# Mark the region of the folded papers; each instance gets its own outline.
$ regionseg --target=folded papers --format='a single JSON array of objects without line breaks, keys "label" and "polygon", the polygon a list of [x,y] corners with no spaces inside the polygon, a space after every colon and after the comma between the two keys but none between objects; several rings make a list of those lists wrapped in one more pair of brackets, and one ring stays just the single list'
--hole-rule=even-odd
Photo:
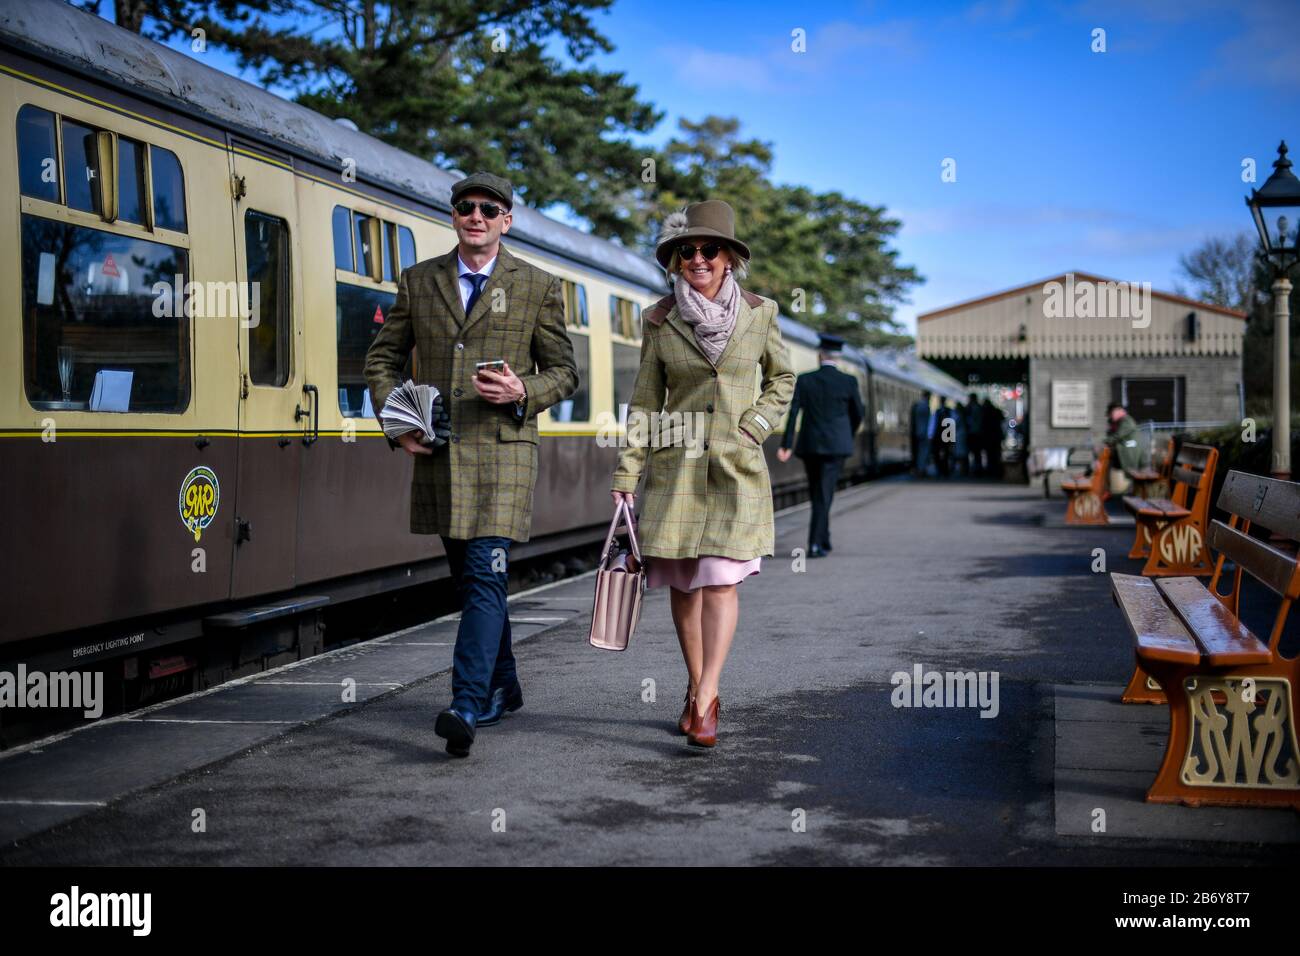
[{"label": "folded papers", "polygon": [[407,381],[391,391],[378,417],[384,432],[390,438],[396,440],[401,435],[416,431],[423,432],[421,443],[436,447],[446,443],[447,430],[444,424],[446,417],[440,394],[435,386]]}]

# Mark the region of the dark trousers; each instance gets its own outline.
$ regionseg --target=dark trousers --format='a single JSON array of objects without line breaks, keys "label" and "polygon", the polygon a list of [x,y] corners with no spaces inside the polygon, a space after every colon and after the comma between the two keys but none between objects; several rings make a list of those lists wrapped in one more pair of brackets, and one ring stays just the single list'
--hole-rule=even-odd
[{"label": "dark trousers", "polygon": [[837,456],[817,455],[806,455],[803,460],[808,480],[812,510],[809,537],[809,546],[817,545],[823,548],[830,547],[829,518],[833,497],[843,458]]},{"label": "dark trousers", "polygon": [[515,661],[512,651],[507,599],[507,562],[511,539],[504,537],[479,537],[467,540],[442,537],[461,602],[461,616],[454,653],[452,685],[452,706],[467,709],[476,714],[483,710],[492,689],[512,686],[517,679]]}]

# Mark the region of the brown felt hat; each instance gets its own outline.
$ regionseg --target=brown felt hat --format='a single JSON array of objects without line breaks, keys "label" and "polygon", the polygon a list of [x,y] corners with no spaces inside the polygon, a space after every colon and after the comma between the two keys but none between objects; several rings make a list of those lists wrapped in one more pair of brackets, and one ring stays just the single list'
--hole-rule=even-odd
[{"label": "brown felt hat", "polygon": [[721,200],[708,200],[687,206],[684,212],[672,213],[665,222],[656,247],[655,255],[660,265],[667,269],[674,249],[681,242],[691,239],[713,239],[722,241],[743,259],[748,260],[750,256],[749,246],[735,238],[734,221],[734,211],[730,205]]},{"label": "brown felt hat", "polygon": [[504,178],[485,172],[476,172],[454,184],[451,190],[451,201],[453,205],[465,194],[474,191],[484,192],[494,197],[502,203],[507,210],[513,209],[513,189],[511,183]]}]

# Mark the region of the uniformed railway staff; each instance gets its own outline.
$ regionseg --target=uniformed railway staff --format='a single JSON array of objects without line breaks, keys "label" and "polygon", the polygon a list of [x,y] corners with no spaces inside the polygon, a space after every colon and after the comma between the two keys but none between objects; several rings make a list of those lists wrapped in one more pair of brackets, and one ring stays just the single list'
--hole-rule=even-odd
[{"label": "uniformed railway staff", "polygon": [[[579,384],[573,348],[565,330],[560,279],[513,256],[499,241],[510,227],[513,190],[507,179],[477,172],[455,184],[451,190],[452,224],[459,240],[456,249],[402,270],[396,302],[366,355],[365,374],[377,410],[382,408],[391,390],[401,382],[403,368],[413,347],[419,352],[418,380],[436,386],[451,413],[449,443],[431,453],[414,433],[401,436],[401,446],[415,458],[411,500],[411,532],[441,535],[463,604],[454,655],[452,704],[438,715],[434,730],[454,756],[468,756],[477,729],[522,706],[508,621],[506,559],[511,541],[528,541],[538,464],[537,414],[572,394]],[[505,359],[503,371],[476,373],[476,362]]]},{"label": "uniformed railway staff", "polygon": [[[811,505],[808,557],[819,558],[832,551],[829,528],[829,517],[832,501],[843,459],[853,453],[854,437],[866,413],[856,379],[836,368],[836,359],[843,347],[844,340],[838,336],[821,333],[819,345],[819,369],[798,376],[779,456],[784,463],[793,453],[802,459],[808,477]],[[802,417],[796,442],[796,418],[801,411]]]},{"label": "uniformed railway staff", "polygon": [[[795,380],[777,319],[777,303],[740,289],[751,250],[735,237],[733,209],[724,202],[713,200],[692,205],[666,220],[655,252],[675,290],[646,311],[640,363],[629,411],[628,442],[613,473],[611,494],[631,503],[643,471],[646,475],[644,504],[639,527],[642,553],[648,558],[647,586],[669,585],[671,611],[688,672],[688,687],[678,728],[693,746],[716,745],[720,677],[738,620],[738,581],[759,570],[761,556],[774,554],[773,500],[763,445],[789,404]],[[635,418],[660,424],[651,438],[631,426]],[[684,416],[702,424],[703,440],[685,441],[700,432],[686,426]],[[762,370],[761,395],[754,397],[756,370]]]}]

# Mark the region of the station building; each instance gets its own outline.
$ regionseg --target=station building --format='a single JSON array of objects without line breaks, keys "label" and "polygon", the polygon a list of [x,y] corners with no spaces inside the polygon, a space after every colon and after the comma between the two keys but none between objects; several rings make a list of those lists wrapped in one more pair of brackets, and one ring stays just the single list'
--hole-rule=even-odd
[{"label": "station building", "polygon": [[1122,401],[1139,423],[1219,423],[1240,420],[1243,412],[1242,354],[1247,314],[1150,288],[1150,283],[1130,283],[1075,271],[921,314],[917,321],[917,355],[966,384],[1026,385],[1028,442],[1031,448],[1084,446],[1106,432],[1105,407],[1111,401]]}]

